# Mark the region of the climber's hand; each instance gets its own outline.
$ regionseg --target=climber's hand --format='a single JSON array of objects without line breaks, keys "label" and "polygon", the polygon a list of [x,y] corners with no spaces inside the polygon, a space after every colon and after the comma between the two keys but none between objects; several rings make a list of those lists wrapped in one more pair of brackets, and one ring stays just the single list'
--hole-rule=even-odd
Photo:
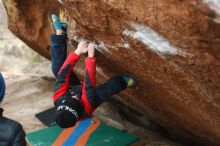
[{"label": "climber's hand", "polygon": [[80,43],[78,45],[77,49],[75,51],[76,54],[79,55],[84,54],[82,53],[87,53],[88,49],[87,46],[88,48],[88,42],[86,41],[80,41]]},{"label": "climber's hand", "polygon": [[94,44],[90,42],[88,46],[88,57],[94,57],[95,55],[95,48]]}]

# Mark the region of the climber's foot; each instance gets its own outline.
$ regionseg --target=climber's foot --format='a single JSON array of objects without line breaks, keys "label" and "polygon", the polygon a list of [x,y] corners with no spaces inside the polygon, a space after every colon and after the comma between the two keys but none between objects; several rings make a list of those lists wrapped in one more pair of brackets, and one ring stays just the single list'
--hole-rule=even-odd
[{"label": "climber's foot", "polygon": [[52,13],[51,18],[53,22],[53,25],[56,31],[57,36],[58,35],[62,35],[63,31],[62,30],[62,24],[59,18],[60,17],[57,17],[54,13],[53,15]]},{"label": "climber's foot", "polygon": [[131,87],[135,85],[136,83],[134,79],[132,77],[128,76],[122,76],[122,77],[125,82],[127,87]]}]

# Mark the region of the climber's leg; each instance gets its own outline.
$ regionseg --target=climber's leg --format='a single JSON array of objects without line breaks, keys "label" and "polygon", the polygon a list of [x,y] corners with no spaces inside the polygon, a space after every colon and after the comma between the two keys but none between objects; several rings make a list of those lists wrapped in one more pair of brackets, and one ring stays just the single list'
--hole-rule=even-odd
[{"label": "climber's leg", "polygon": [[67,37],[66,35],[58,35],[52,34],[51,37],[51,42],[50,46],[51,46],[52,64],[52,71],[55,76],[56,78],[57,76],[57,75],[67,56],[67,45],[66,41]]},{"label": "climber's leg", "polygon": [[96,87],[95,92],[96,107],[97,106],[101,105],[101,104],[112,96],[119,93],[119,92],[123,90],[127,87],[129,87],[135,85],[135,83],[134,79],[128,76],[118,76],[114,77],[110,79],[105,83]]}]

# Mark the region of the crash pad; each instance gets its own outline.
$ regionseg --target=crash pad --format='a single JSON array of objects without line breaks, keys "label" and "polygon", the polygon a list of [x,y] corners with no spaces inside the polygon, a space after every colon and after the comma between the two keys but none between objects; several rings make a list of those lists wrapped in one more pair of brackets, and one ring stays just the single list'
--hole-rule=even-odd
[{"label": "crash pad", "polygon": [[54,118],[55,108],[53,107],[54,108],[50,108],[41,112],[36,114],[35,117],[46,126],[52,126],[56,124]]},{"label": "crash pad", "polygon": [[104,146],[102,145],[109,146],[126,146],[131,144],[137,141],[138,137],[119,129],[112,127],[101,122],[98,118],[94,117],[89,118],[81,121],[77,123],[74,127],[63,129],[56,125],[43,129],[33,132],[27,134],[27,138],[29,142],[32,146],[51,146],[49,145],[56,146]]}]

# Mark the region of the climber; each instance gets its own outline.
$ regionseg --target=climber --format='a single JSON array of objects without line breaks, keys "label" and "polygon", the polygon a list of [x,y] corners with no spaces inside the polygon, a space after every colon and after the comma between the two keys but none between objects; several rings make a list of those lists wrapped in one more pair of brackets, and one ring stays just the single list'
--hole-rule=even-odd
[{"label": "climber", "polygon": [[[52,14],[53,25],[55,29],[56,33],[51,35],[51,43],[52,65],[52,70],[56,78],[56,80],[53,99],[56,110],[55,116],[55,120],[58,125],[63,128],[73,127],[77,121],[85,118],[91,115],[96,108],[113,95],[118,93],[128,87],[136,85],[134,79],[128,76],[117,76],[110,79],[105,83],[96,87],[96,67],[95,48],[93,43],[85,41],[81,41],[78,45],[77,49],[73,52],[67,57],[67,36],[66,32],[67,28],[67,23],[61,23],[60,19],[56,15]],[[85,60],[85,74],[84,81],[82,84],[73,71],[75,65],[79,59],[81,54],[86,54],[87,52],[88,56]]]},{"label": "climber", "polygon": [[[17,122],[12,120],[5,117],[3,117],[3,110],[4,109],[0,108],[0,145],[3,146],[26,146],[25,135],[25,133],[22,126]],[[4,79],[1,73],[0,74],[0,103],[1,103],[4,97],[5,89],[5,84]]]}]

